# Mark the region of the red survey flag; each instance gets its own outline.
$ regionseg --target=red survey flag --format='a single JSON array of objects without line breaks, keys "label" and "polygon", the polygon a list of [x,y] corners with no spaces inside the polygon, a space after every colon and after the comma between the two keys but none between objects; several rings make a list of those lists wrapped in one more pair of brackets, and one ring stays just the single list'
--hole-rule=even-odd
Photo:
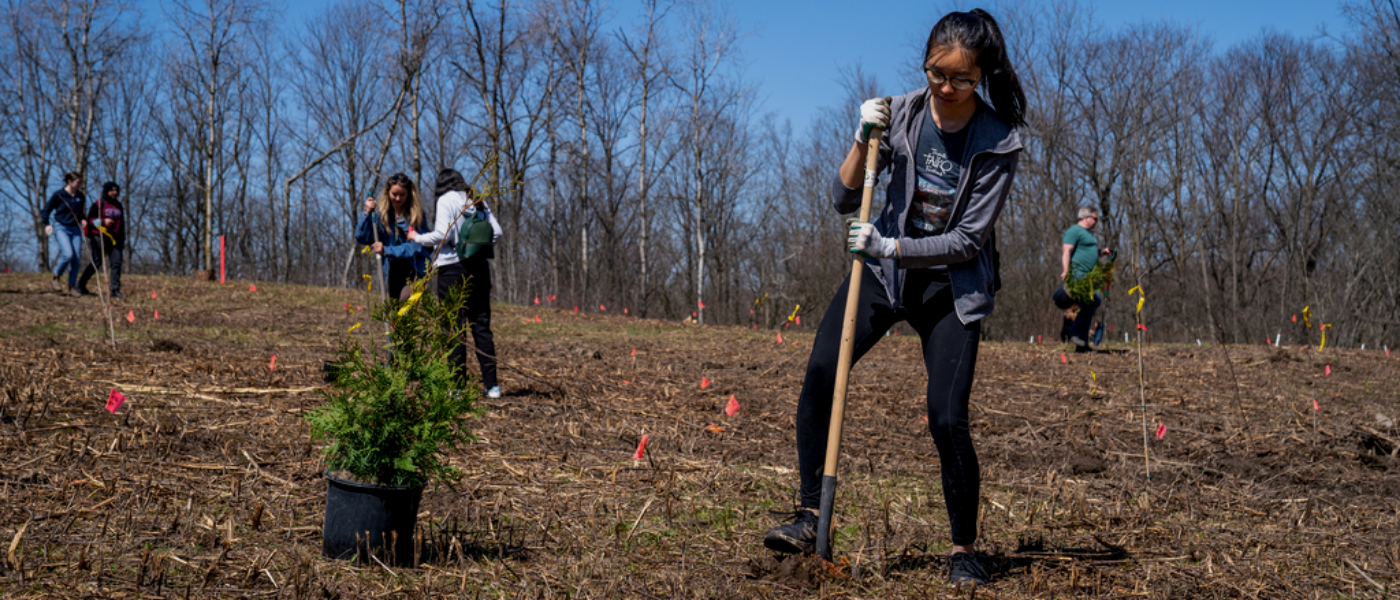
[{"label": "red survey flag", "polygon": [[640,460],[644,457],[645,448],[649,438],[645,433],[640,440],[636,450],[633,456],[633,460]]},{"label": "red survey flag", "polygon": [[732,417],[739,409],[739,404],[735,395],[732,393],[725,408],[726,415]]},{"label": "red survey flag", "polygon": [[251,292],[256,292],[256,286],[251,284],[250,283],[249,290]]},{"label": "red survey flag", "polygon": [[539,315],[535,315],[534,320],[537,323],[541,323],[542,321]]},{"label": "red survey flag", "polygon": [[801,319],[800,315],[799,315],[795,317],[796,325],[800,326],[801,324]]},{"label": "red survey flag", "polygon": [[1314,410],[1320,412],[1320,406],[1317,400],[1313,399],[1312,401]]},{"label": "red survey flag", "polygon": [[1295,314],[1293,315],[1292,316],[1292,322],[1295,323],[1297,322],[1297,315]]},{"label": "red survey flag", "polygon": [[112,388],[106,403],[106,409],[112,413],[116,413],[125,400],[125,396],[115,388]]},{"label": "red survey flag", "polygon": [[574,306],[573,311],[576,315],[579,311],[579,310],[577,306]]},{"label": "red survey flag", "polygon": [[624,315],[630,314],[628,308],[624,308]]},{"label": "red survey flag", "polygon": [[1043,341],[1043,336],[1039,335],[1037,335],[1037,343],[1042,343]]},{"label": "red survey flag", "polygon": [[601,312],[605,312],[606,310],[606,309],[605,305],[601,304],[599,306]]},{"label": "red survey flag", "polygon": [[702,376],[702,381],[700,387],[700,389],[704,390],[710,386],[710,380],[706,377]]},{"label": "red survey flag", "polygon": [[634,357],[636,356],[636,348],[634,347],[632,347],[631,352],[631,356]]},{"label": "red survey flag", "polygon": [[547,300],[552,302],[553,301],[555,300],[557,296],[552,296],[554,295],[547,297]]},{"label": "red survey flag", "polygon": [[535,305],[540,305],[540,300],[538,296],[536,296],[533,301]]},{"label": "red survey flag", "polygon": [[779,333],[778,331],[776,338],[777,343],[781,345],[782,344],[784,343],[783,338],[780,331]]},{"label": "red survey flag", "polygon": [[348,301],[344,303],[344,308],[346,312],[351,312],[351,309],[349,304]]},{"label": "red survey flag", "polygon": [[152,299],[156,299],[157,297],[157,293],[154,289],[152,292]]},{"label": "red survey flag", "polygon": [[271,358],[269,366],[269,370],[271,371],[275,370],[276,362],[276,356],[275,354],[271,356]]},{"label": "red survey flag", "polygon": [[126,320],[130,323],[134,323],[135,319],[134,310],[129,310],[127,317],[126,315]]},{"label": "red survey flag", "polygon": [[697,317],[697,313],[696,311],[692,311],[692,318],[696,318]]},{"label": "red survey flag", "polygon": [[155,312],[154,310],[154,320],[159,320],[159,314],[157,309]]},{"label": "red survey flag", "polygon": [[1326,365],[1325,366],[1324,375],[1326,376],[1330,376],[1331,372],[1330,364]]},{"label": "red survey flag", "polygon": [[1167,429],[1164,423],[1159,422],[1159,426],[1156,432],[1156,437],[1159,439],[1163,439],[1165,435]]},{"label": "red survey flag", "polygon": [[1063,352],[1060,357],[1062,363],[1067,364],[1067,358],[1066,356]]},{"label": "red survey flag", "polygon": [[705,306],[702,300],[700,300],[699,299],[698,304],[699,309],[703,309],[706,307]]}]

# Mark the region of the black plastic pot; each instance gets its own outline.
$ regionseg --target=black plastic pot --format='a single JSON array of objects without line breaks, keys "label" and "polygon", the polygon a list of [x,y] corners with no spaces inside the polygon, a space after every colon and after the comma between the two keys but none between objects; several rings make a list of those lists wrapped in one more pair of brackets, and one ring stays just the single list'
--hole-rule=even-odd
[{"label": "black plastic pot", "polygon": [[400,566],[413,566],[413,537],[423,486],[405,487],[368,484],[341,479],[325,472],[328,484],[323,535],[323,556],[345,560],[357,557],[364,561],[371,552],[385,562]]},{"label": "black plastic pot", "polygon": [[1076,303],[1068,294],[1063,285],[1062,285],[1052,293],[1052,300],[1059,310],[1066,310],[1075,305]]}]

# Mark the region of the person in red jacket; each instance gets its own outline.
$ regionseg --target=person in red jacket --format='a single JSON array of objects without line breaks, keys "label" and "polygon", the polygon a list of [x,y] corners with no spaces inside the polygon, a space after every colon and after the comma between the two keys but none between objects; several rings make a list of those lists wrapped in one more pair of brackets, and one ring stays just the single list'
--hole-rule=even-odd
[{"label": "person in red jacket", "polygon": [[120,290],[126,231],[125,211],[120,199],[121,187],[114,182],[106,182],[97,200],[91,204],[87,216],[87,240],[93,256],[78,280],[77,288],[82,295],[91,295],[86,285],[99,268],[105,269],[112,297],[124,297]]}]

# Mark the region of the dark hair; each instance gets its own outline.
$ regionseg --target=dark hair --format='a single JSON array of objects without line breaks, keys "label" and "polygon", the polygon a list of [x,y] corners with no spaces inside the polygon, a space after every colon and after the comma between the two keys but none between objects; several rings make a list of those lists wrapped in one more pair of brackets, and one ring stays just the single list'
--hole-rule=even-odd
[{"label": "dark hair", "polygon": [[68,184],[81,178],[79,174],[75,172],[68,172],[63,175],[64,184]]},{"label": "dark hair", "polygon": [[951,12],[938,21],[930,32],[922,59],[925,63],[936,48],[961,48],[974,54],[977,66],[983,71],[982,84],[985,93],[1000,118],[1010,126],[1016,127],[1024,124],[1026,100],[1018,77],[1011,64],[1000,27],[990,14],[980,8],[967,12]]},{"label": "dark hair", "polygon": [[450,168],[445,168],[440,171],[436,180],[434,193],[436,197],[440,197],[451,191],[456,191],[467,192],[470,196],[470,188],[461,173],[454,169]]},{"label": "dark hair", "polygon": [[102,197],[105,198],[111,190],[115,189],[120,192],[121,188],[117,183],[109,181],[105,183],[102,188]]}]

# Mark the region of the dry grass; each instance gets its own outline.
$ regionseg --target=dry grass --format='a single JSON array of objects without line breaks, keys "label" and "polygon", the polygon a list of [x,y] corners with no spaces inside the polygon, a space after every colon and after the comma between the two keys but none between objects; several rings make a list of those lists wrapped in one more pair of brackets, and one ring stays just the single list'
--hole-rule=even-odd
[{"label": "dry grass", "polygon": [[[790,509],[795,485],[792,417],[811,334],[785,330],[786,345],[777,345],[771,333],[499,306],[495,323],[507,393],[478,424],[485,441],[452,458],[470,474],[459,490],[430,489],[424,497],[422,566],[409,570],[320,559],[324,481],[300,413],[317,403],[321,364],[340,335],[361,317],[343,305],[369,302],[365,293],[268,284],[216,286],[166,278],[128,277],[129,299],[119,303],[119,348],[108,347],[97,301],[45,294],[43,276],[6,275],[0,282],[0,454],[0,595],[7,597],[529,598],[934,597],[970,595],[943,585],[948,534],[932,443],[920,418],[924,380],[915,340],[892,336],[854,369],[839,506],[841,568],[772,556],[759,543],[774,510]],[[1135,356],[1122,350],[1060,362],[1060,347],[986,343],[974,398],[974,429],[983,466],[983,543],[997,580],[976,595],[989,598],[1102,597],[1381,598],[1400,584],[1400,432],[1377,421],[1377,412],[1400,421],[1397,363],[1378,352],[1242,347],[1224,349],[1158,345],[1146,350],[1150,422],[1168,426],[1164,439],[1151,438],[1151,481],[1145,478]],[[115,416],[102,408],[110,388],[126,389],[129,401]],[[629,459],[642,434],[651,436],[646,461]],[[743,407],[733,418],[721,412],[731,393]]]}]

